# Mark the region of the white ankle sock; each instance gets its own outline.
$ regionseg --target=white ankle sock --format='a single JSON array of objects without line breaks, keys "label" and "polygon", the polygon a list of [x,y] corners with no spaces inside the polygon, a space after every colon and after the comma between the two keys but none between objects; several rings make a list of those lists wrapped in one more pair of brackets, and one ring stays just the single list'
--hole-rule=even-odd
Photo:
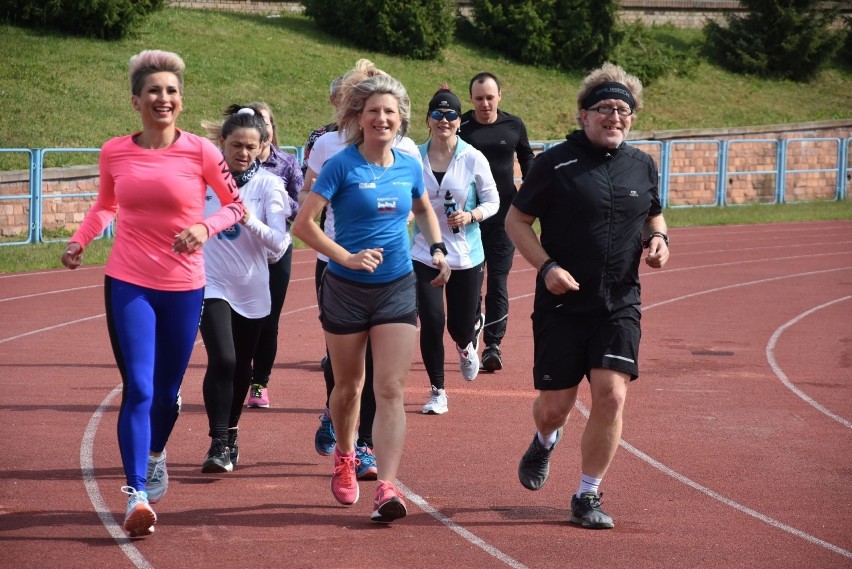
[{"label": "white ankle sock", "polygon": [[575,495],[579,498],[584,493],[592,492],[598,495],[598,489],[602,481],[602,478],[596,478],[582,473],[579,487]]},{"label": "white ankle sock", "polygon": [[537,437],[539,442],[544,448],[549,449],[556,443],[558,430],[554,430],[550,435],[545,436],[540,432],[537,433]]}]

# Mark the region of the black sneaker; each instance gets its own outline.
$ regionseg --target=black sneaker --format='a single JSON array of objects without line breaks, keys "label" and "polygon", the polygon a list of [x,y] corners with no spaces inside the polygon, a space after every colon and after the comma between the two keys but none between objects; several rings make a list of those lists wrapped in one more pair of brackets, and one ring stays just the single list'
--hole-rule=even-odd
[{"label": "black sneaker", "polygon": [[482,370],[489,372],[500,371],[503,367],[501,352],[498,344],[490,344],[484,349],[481,360],[480,366]]},{"label": "black sneaker", "polygon": [[237,441],[238,435],[238,428],[228,428],[228,444],[230,460],[233,467],[237,466],[239,458],[239,449]]},{"label": "black sneaker", "polygon": [[532,442],[520,461],[518,469],[519,480],[524,487],[530,490],[537,490],[541,488],[547,480],[549,473],[549,462],[554,448],[562,436],[563,430],[561,427],[557,432],[557,437],[555,442],[549,449],[542,446],[537,437],[537,432],[534,436]]},{"label": "black sneaker", "polygon": [[214,438],[212,442],[206,458],[202,465],[201,473],[221,473],[230,472],[234,469],[230,459],[230,452],[228,446],[224,440]]},{"label": "black sneaker", "polygon": [[597,529],[609,529],[614,527],[614,520],[601,509],[602,492],[599,496],[592,492],[582,493],[579,498],[574,495],[571,500],[571,510],[570,523],[581,524],[583,528]]}]

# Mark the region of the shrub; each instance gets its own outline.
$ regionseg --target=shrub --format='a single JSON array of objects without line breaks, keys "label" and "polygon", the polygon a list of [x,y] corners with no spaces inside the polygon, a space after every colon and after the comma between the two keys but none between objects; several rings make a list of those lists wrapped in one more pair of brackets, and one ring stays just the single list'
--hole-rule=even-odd
[{"label": "shrub", "polygon": [[118,39],[126,36],[132,28],[148,14],[164,6],[164,0],[0,0],[0,17],[5,23],[46,30],[53,30],[69,34],[108,39]]},{"label": "shrub", "polygon": [[394,55],[419,59],[435,59],[439,57],[442,49],[452,38],[455,26],[455,3],[445,0],[411,0],[403,2],[395,2],[388,0],[302,0],[306,14],[321,27],[332,33],[340,35],[361,47]]},{"label": "shrub", "polygon": [[732,71],[776,78],[785,78],[803,82],[812,79],[833,56],[843,40],[842,32],[831,31],[830,27],[838,15],[837,8],[817,7],[819,0],[742,0],[742,4],[747,11],[746,16],[732,15],[726,17],[727,28],[711,21],[704,25],[704,31],[710,56],[723,66]]},{"label": "shrub", "polygon": [[556,67],[568,70],[584,70],[598,65],[609,58],[613,46],[617,4],[614,0],[473,0],[472,5],[475,15],[473,26],[476,37],[480,43],[523,63]]},{"label": "shrub", "polygon": [[695,64],[698,56],[693,49],[685,52],[676,50],[672,45],[658,38],[661,32],[672,25],[647,27],[640,21],[635,22],[620,25],[617,33],[618,37],[618,43],[613,52],[611,61],[621,66],[630,73],[636,75],[646,87],[655,80],[670,73],[683,76],[688,76]]}]

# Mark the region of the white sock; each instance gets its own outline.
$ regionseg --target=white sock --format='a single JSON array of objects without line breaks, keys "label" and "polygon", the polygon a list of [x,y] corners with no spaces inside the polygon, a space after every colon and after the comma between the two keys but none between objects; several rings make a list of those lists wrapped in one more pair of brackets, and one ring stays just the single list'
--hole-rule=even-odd
[{"label": "white sock", "polygon": [[581,494],[591,492],[598,496],[598,489],[602,481],[602,478],[596,478],[582,473],[579,487],[575,495],[579,498]]},{"label": "white sock", "polygon": [[539,442],[544,448],[549,449],[556,443],[558,430],[556,430],[546,436],[539,431],[537,434],[537,437]]}]

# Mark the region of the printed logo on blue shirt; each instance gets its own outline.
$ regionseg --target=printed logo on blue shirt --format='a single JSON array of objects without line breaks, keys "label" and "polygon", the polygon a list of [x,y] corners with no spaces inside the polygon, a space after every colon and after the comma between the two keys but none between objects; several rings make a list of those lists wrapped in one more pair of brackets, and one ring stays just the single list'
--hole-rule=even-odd
[{"label": "printed logo on blue shirt", "polygon": [[392,212],[397,209],[397,205],[398,197],[378,197],[377,200],[377,208],[379,212]]},{"label": "printed logo on blue shirt", "polygon": [[373,182],[360,182],[359,185],[359,189],[375,189],[377,185]]}]

